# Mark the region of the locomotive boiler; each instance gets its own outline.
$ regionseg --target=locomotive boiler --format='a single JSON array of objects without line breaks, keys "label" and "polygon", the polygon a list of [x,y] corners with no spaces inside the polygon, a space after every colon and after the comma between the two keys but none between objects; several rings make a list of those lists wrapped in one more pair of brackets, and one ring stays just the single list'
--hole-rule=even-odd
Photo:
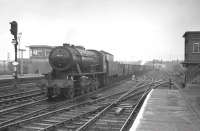
[{"label": "locomotive boiler", "polygon": [[68,98],[72,98],[75,96],[90,92],[91,91],[96,90],[100,85],[105,83],[105,79],[106,65],[105,57],[101,52],[94,50],[84,50],[86,49],[80,46],[76,46],[67,44],[63,44],[63,46],[59,46],[52,49],[49,55],[49,62],[52,68],[52,70],[46,77],[45,84],[45,88],[47,88],[47,93],[46,91],[48,98],[50,98],[60,96]]},{"label": "locomotive boiler", "polygon": [[50,53],[49,58],[49,62],[52,68],[57,71],[65,71],[69,72],[73,70],[73,68],[77,68],[78,65],[80,69],[80,70],[78,68],[78,71],[81,71],[85,72],[89,70],[88,68],[95,67],[100,65],[100,59],[101,55],[98,51],[90,50],[84,50],[86,49],[80,46],[70,46],[69,44],[65,44],[62,46],[60,46],[53,49]]}]

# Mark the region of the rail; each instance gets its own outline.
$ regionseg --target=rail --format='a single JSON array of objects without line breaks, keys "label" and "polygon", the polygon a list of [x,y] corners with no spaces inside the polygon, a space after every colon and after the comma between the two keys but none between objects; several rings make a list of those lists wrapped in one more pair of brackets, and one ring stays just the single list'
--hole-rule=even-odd
[{"label": "rail", "polygon": [[82,126],[75,131],[81,131],[88,130],[86,129],[90,126],[98,119],[103,115],[104,115],[104,113],[112,108],[116,105],[121,101],[128,97],[129,94],[133,93],[132,96],[136,95],[138,90],[140,89],[140,90],[145,87],[149,85],[155,84],[154,83],[153,81],[152,83],[148,84],[150,83],[137,87],[139,88],[133,89],[132,89],[129,91],[120,96],[118,99],[110,104],[104,109],[95,116],[92,118]]},{"label": "rail", "polygon": [[74,105],[67,107],[58,109],[44,113],[40,114],[36,116],[30,117],[26,119],[20,120],[12,123],[8,123],[1,126],[0,129],[0,130],[3,129],[7,128],[11,126],[16,126],[24,123],[25,125],[25,123],[33,121],[39,119],[46,118],[53,115],[66,111],[68,111],[74,108],[78,108],[77,107],[89,104],[90,106],[93,103],[100,101],[102,101],[110,97],[113,97],[115,95],[119,95],[125,92],[125,91],[121,92],[111,95],[113,96],[108,95],[108,96],[101,97],[95,100],[91,100],[84,102],[83,102],[79,104]]},{"label": "rail", "polygon": [[149,89],[148,89],[144,92],[142,96],[138,101],[131,113],[126,121],[120,130],[121,131],[127,131],[130,127],[131,123],[135,122],[134,121],[134,119],[135,115],[140,107],[141,107],[144,100],[149,93],[150,91],[151,93],[151,90],[156,88],[163,84],[167,83],[165,82],[163,82],[159,84],[154,86],[153,88]]}]

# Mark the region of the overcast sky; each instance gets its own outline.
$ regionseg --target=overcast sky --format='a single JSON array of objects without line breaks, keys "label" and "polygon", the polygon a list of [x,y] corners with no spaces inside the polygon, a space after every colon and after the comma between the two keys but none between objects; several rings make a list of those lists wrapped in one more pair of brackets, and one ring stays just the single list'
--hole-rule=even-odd
[{"label": "overcast sky", "polygon": [[50,45],[55,46],[64,43],[70,43],[76,45],[82,45],[89,49],[104,50],[113,54],[116,60],[124,60],[128,61],[133,60],[144,60],[161,59],[165,60],[180,59],[184,59],[184,40],[182,37],[185,31],[194,30],[200,30],[200,0],[0,0],[0,40],[1,44],[0,53],[0,59],[6,59],[9,51],[11,58],[14,58],[14,48],[11,42],[12,36],[9,31],[10,27],[9,21],[10,22],[14,20],[18,22],[19,32],[22,32],[21,41],[21,46],[24,47],[30,45]]}]

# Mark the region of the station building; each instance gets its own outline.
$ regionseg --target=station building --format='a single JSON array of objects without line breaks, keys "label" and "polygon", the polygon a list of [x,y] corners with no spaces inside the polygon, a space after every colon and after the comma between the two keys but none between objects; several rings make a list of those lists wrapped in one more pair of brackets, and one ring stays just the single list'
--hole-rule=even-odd
[{"label": "station building", "polygon": [[185,32],[183,36],[185,39],[185,53],[183,65],[186,69],[185,74],[185,82],[187,83],[191,82],[196,78],[200,76],[200,31],[187,31],[189,32]]}]

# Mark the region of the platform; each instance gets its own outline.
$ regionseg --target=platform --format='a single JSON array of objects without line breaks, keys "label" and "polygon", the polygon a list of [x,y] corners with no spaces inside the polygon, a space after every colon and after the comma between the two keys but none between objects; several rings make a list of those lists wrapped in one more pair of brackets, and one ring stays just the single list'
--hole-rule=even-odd
[{"label": "platform", "polygon": [[[196,107],[191,107],[191,103],[190,105],[191,99],[187,99],[192,96],[188,94],[194,94],[194,90],[193,93],[188,93],[187,91],[183,90],[184,91],[165,89],[153,89],[147,97],[135,121],[130,130],[133,131],[200,131],[200,120],[197,112],[193,109],[191,108],[198,108]],[[196,92],[196,97],[200,96],[200,91],[199,93],[198,95]],[[198,101],[197,101],[193,103],[198,103]],[[195,97],[194,95],[193,98]]]}]

